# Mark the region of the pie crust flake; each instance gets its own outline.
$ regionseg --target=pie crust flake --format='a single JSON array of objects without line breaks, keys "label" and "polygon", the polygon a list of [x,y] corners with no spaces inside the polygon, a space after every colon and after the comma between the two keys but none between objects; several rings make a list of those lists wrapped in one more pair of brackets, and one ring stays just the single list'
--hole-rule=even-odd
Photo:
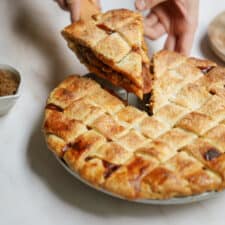
[{"label": "pie crust flake", "polygon": [[[67,78],[50,94],[45,111],[45,116],[43,128],[48,146],[54,154],[64,160],[68,166],[91,184],[128,199],[164,199],[194,195],[212,191],[221,191],[225,186],[225,73],[225,69],[211,62],[187,57],[168,51],[160,51],[153,56],[152,63],[154,78],[151,102],[152,116],[132,106],[127,105],[117,97],[108,92],[95,81],[89,78],[74,75]],[[120,19],[111,20],[109,14],[99,15],[98,20],[104,22],[109,29],[122,29],[123,24]],[[97,35],[93,31],[83,36],[87,39],[86,45],[90,40],[87,35]],[[128,24],[134,19],[129,19],[124,15]],[[126,52],[128,41],[122,49]],[[103,30],[102,37],[107,38]],[[98,36],[92,40],[102,39]],[[94,25],[94,29],[100,29]]]}]

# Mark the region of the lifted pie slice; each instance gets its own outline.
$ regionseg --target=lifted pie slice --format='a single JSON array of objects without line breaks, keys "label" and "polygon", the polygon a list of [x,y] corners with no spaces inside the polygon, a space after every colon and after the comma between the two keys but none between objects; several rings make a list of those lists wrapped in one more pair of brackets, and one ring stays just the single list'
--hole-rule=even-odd
[{"label": "lifted pie slice", "polygon": [[114,10],[102,14],[94,15],[90,20],[77,22],[65,28],[62,33],[68,43],[68,45],[76,54],[82,63],[84,63],[90,71],[118,86],[122,87],[131,92],[135,93],[138,97],[142,98],[144,93],[149,93],[151,90],[152,77],[149,70],[150,63],[147,54],[147,49],[144,41],[143,20],[141,15],[137,13],[124,9]]}]

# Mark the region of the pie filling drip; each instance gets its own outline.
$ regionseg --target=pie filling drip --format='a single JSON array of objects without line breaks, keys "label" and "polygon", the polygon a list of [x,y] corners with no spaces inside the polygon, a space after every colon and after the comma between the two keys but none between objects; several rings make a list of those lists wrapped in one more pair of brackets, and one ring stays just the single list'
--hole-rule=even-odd
[{"label": "pie filling drip", "polygon": [[[105,160],[102,160],[103,165],[105,169],[104,175],[104,179],[108,179],[111,175],[121,167],[121,165],[117,165],[109,162]],[[86,157],[85,161],[87,162],[96,158],[97,157],[89,156],[91,157]]]},{"label": "pie filling drip", "polygon": [[222,153],[215,148],[210,148],[204,155],[205,160],[209,161],[213,161],[212,160],[219,157]]},{"label": "pie filling drip", "polygon": [[64,110],[60,107],[54,104],[51,103],[47,105],[46,108],[47,109],[54,110],[59,112],[63,112]]},{"label": "pie filling drip", "polygon": [[198,67],[202,72],[202,73],[206,74],[215,67],[211,66],[207,66],[209,67]]},{"label": "pie filling drip", "polygon": [[104,174],[104,178],[106,179],[110,177],[112,174],[113,173],[120,168],[120,165],[116,165],[108,162],[104,160],[103,159],[103,164],[106,170]]},{"label": "pie filling drip", "polygon": [[115,31],[106,26],[107,25],[101,24],[99,24],[96,26],[103,30],[108,34],[111,34],[115,32]]}]

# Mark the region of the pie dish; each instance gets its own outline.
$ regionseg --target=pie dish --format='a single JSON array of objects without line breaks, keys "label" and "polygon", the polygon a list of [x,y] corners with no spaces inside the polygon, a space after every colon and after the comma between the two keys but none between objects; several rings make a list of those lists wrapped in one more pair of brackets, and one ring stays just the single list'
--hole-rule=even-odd
[{"label": "pie dish", "polygon": [[[116,96],[105,89],[97,82],[89,78],[77,76],[70,76],[55,88],[49,97],[45,111],[45,116],[43,128],[49,149],[58,157],[64,160],[68,167],[92,185],[128,199],[169,199],[179,197],[192,196],[224,189],[225,179],[225,69],[207,60],[201,60],[186,57],[177,53],[166,51],[162,51],[155,54],[151,61],[151,65],[154,78],[152,94],[150,102],[152,112],[151,116],[135,107],[128,105]],[[170,80],[170,87],[164,84],[165,79]]]},{"label": "pie dish", "polygon": [[125,9],[120,9],[118,10],[114,10],[92,16],[91,20],[82,20],[67,27],[61,32],[67,41],[69,46],[76,54],[82,63],[84,63],[90,71],[103,78],[108,80],[117,86],[122,87],[131,92],[133,92],[142,99],[144,94],[151,92],[152,76],[149,70],[150,63],[147,54],[147,48],[144,41],[143,28],[143,17],[138,13]]}]

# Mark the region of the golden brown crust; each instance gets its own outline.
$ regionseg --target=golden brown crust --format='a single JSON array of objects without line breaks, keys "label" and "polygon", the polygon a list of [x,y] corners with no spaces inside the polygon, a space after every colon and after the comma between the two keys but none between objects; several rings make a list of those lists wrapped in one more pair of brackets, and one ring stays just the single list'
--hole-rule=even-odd
[{"label": "golden brown crust", "polygon": [[45,113],[45,117],[44,126],[45,132],[49,134],[54,134],[59,137],[63,139],[67,142],[73,142],[76,137],[83,133],[87,131],[86,126],[83,125],[80,121],[73,119],[68,119],[67,116],[66,118],[62,112],[60,112],[53,110],[49,110],[47,109]]},{"label": "golden brown crust", "polygon": [[154,54],[152,61],[154,65],[154,71],[155,77],[160,77],[166,70],[178,67],[181,64],[185,61],[185,56],[179,54],[175,52],[166,51],[162,50]]},{"label": "golden brown crust", "polygon": [[208,169],[204,168],[203,164],[201,163],[193,157],[184,152],[180,152],[175,156],[168,161],[168,164],[174,167],[178,172],[181,176],[183,178],[189,182],[189,186],[192,192],[192,193],[196,194],[200,193],[204,191],[209,191],[216,190],[218,189],[221,182],[221,178],[216,174]]},{"label": "golden brown crust", "polygon": [[130,130],[130,131],[118,139],[117,142],[129,151],[134,151],[145,144],[147,141],[147,139],[141,134],[135,130],[133,129]]},{"label": "golden brown crust", "polygon": [[171,100],[175,103],[189,109],[189,110],[193,110],[197,109],[208,100],[211,95],[210,94],[204,86],[198,84],[192,83],[190,83],[181,89],[177,95],[173,98]]},{"label": "golden brown crust", "polygon": [[143,28],[143,24],[142,26],[143,21],[142,17],[139,16],[134,19],[134,20],[122,27],[118,28],[117,32],[121,34],[124,39],[126,39],[128,43],[129,43],[132,48],[142,48],[143,42],[143,32],[144,34]]},{"label": "golden brown crust", "polygon": [[144,176],[143,182],[149,184],[153,193],[158,193],[161,197],[163,192],[163,198],[170,198],[176,195],[181,196],[186,196],[191,194],[191,191],[188,185],[188,184],[187,180],[183,179],[177,172],[172,170],[166,165],[162,165],[157,167],[153,170],[145,177]]},{"label": "golden brown crust", "polygon": [[138,194],[140,192],[140,188],[143,177],[144,177],[154,168],[158,165],[158,161],[153,158],[149,158],[147,159],[139,155],[137,157],[137,155],[132,158],[126,163],[122,166],[105,181],[104,187],[111,191],[115,193],[123,196],[130,199],[134,199],[139,197]]},{"label": "golden brown crust", "polygon": [[189,112],[189,110],[183,107],[181,107],[178,105],[171,103],[169,103],[161,108],[154,114],[154,118],[158,119],[160,121],[164,124],[170,127],[173,127],[179,119],[180,119]]},{"label": "golden brown crust", "polygon": [[144,136],[145,136],[151,139],[155,139],[156,138],[162,134],[166,131],[170,129],[170,127],[166,124],[163,123],[158,120],[153,116],[154,117],[147,117],[143,119],[139,126],[140,126],[140,129]]},{"label": "golden brown crust", "polygon": [[67,145],[65,141],[59,137],[53,134],[46,134],[45,136],[46,142],[50,150],[55,154],[60,157],[62,157],[64,153],[63,152],[66,147],[66,145]]},{"label": "golden brown crust", "polygon": [[93,128],[97,130],[101,133],[106,137],[111,140],[115,140],[116,139],[120,136],[125,132],[126,132],[126,128],[117,122],[112,116],[105,114],[103,115],[94,121],[91,125]]},{"label": "golden brown crust", "polygon": [[135,124],[137,124],[145,118],[147,117],[147,113],[143,112],[142,112],[136,108],[132,106],[126,106],[116,113],[116,115],[117,119],[123,122],[127,123],[127,127],[128,125],[129,127],[128,123],[129,124],[133,126],[135,126]]},{"label": "golden brown crust", "polygon": [[191,57],[187,59],[188,63],[189,63],[202,70],[205,72],[206,72],[217,66],[217,64],[216,63],[209,60],[204,59],[200,59],[192,57]]},{"label": "golden brown crust", "polygon": [[154,140],[149,142],[145,144],[141,147],[136,150],[136,154],[140,154],[147,157],[151,157],[156,159],[160,162],[162,163],[166,161],[176,154],[176,149],[171,148],[167,143],[158,139],[159,140]]},{"label": "golden brown crust", "polygon": [[[163,50],[157,53],[153,56],[152,62],[154,78],[152,86],[152,96],[150,105],[154,113],[162,107],[172,101],[181,105],[185,104],[182,100],[182,95],[187,93],[180,93],[181,88],[187,88],[186,85],[193,83],[197,80],[203,76],[203,72],[191,62],[189,62],[188,58],[184,56],[177,53]],[[187,92],[187,90],[182,90],[183,92]]]},{"label": "golden brown crust", "polygon": [[[95,150],[95,149],[100,147],[101,145],[105,143],[105,139],[102,135],[97,132],[93,130],[91,130],[77,137],[76,140],[67,144],[67,149],[65,150],[64,159],[69,163],[73,161],[73,160],[77,160],[76,161],[74,165],[77,170],[78,170],[83,166],[85,158],[86,155],[90,154],[90,152]],[[69,158],[72,157],[72,159]]]},{"label": "golden brown crust", "polygon": [[222,178],[223,185],[224,187],[225,169],[225,163],[224,159],[225,159],[224,151],[216,147],[208,141],[201,138],[199,138],[192,143],[184,147],[182,150],[193,156],[204,165],[204,168],[209,168],[213,172],[217,174],[220,174]]},{"label": "golden brown crust", "polygon": [[107,36],[107,34],[101,29],[97,27],[95,22],[91,21],[79,21],[76,23],[72,24],[68,26],[62,31],[62,35],[68,40],[73,41],[77,41],[91,48],[96,46],[98,42],[106,38]]},{"label": "golden brown crust", "polygon": [[49,104],[53,104],[63,109],[67,107],[71,102],[79,99],[85,96],[92,95],[100,85],[95,82],[94,82],[90,79],[86,80],[80,79],[80,76],[68,76],[57,88],[52,91],[48,99],[47,103]]},{"label": "golden brown crust", "polygon": [[98,24],[102,24],[107,27],[111,30],[116,30],[130,23],[134,20],[139,19],[137,20],[142,20],[142,18],[140,14],[138,13],[134,13],[133,11],[126,9],[119,9],[115,10],[111,10],[106,13],[102,14],[94,15],[93,18]]},{"label": "golden brown crust", "polygon": [[216,122],[206,115],[198,112],[191,112],[185,116],[178,122],[176,126],[194,133],[197,133],[198,135],[202,135],[207,131],[216,125]]},{"label": "golden brown crust", "polygon": [[[225,188],[225,102],[224,98],[225,70],[220,67],[210,68],[206,73],[201,67],[209,65],[213,67],[214,64],[187,58],[174,53],[164,51],[156,54],[154,72],[158,71],[155,82],[153,97],[155,101],[153,105],[153,117],[132,106],[127,106],[119,99],[101,87],[93,80],[76,76],[70,76],[51,93],[45,111],[44,130],[47,143],[51,151],[65,160],[69,167],[90,183],[129,199],[163,199],[193,195],[211,191],[217,191]],[[159,67],[161,61],[164,68]]]},{"label": "golden brown crust", "polygon": [[114,64],[119,63],[123,58],[127,56],[131,49],[128,43],[117,33],[112,33],[111,35],[107,37],[96,45],[95,48],[95,52],[99,59],[103,61],[105,63],[111,65],[109,66],[114,66]]}]

